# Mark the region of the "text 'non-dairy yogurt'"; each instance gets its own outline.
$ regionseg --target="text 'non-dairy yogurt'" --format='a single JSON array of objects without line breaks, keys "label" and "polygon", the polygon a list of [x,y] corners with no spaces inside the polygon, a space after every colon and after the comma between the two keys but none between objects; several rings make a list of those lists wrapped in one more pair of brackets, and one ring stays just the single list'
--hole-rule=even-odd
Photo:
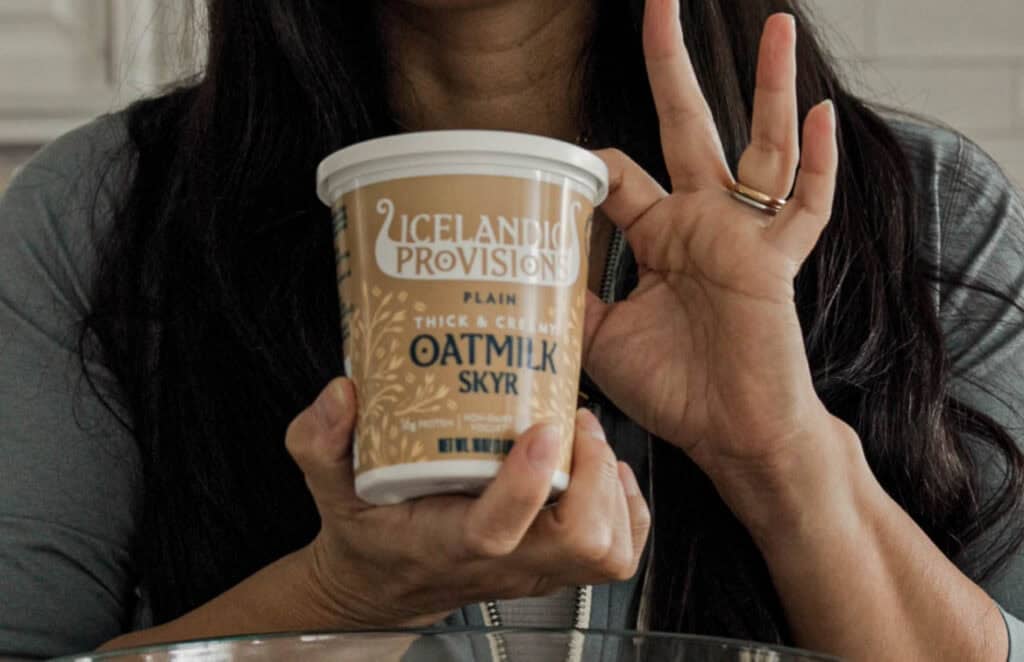
[{"label": "text 'non-dairy yogurt'", "polygon": [[552,481],[555,495],[567,488],[580,364],[590,229],[594,208],[606,195],[608,173],[602,161],[588,151],[559,141],[523,134],[481,131],[446,131],[408,134],[364,142],[337,152],[319,165],[318,194],[333,209],[346,371],[357,387],[359,410],[354,449],[357,494],[369,503],[386,504],[431,494],[480,491],[496,474],[516,435],[537,422],[556,424],[562,437],[562,457]]}]

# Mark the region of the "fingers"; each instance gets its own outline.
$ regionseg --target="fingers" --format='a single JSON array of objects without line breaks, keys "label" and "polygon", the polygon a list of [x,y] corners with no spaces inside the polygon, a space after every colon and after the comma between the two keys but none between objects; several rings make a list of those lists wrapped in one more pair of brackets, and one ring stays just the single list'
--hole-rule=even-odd
[{"label": "fingers", "polygon": [[836,119],[834,106],[831,101],[826,101],[812,109],[805,120],[802,157],[794,195],[787,206],[767,229],[767,239],[798,265],[803,263],[816,244],[832,213],[838,166],[838,149],[836,139]]},{"label": "fingers", "polygon": [[529,430],[517,440],[494,480],[469,509],[464,525],[463,544],[469,555],[484,558],[497,558],[507,555],[517,548],[550,494],[552,477],[560,458],[561,440],[556,426],[538,425]]},{"label": "fingers", "polygon": [[634,473],[627,463],[619,462],[619,475],[625,496],[629,521],[633,555],[631,563],[633,571],[630,576],[634,573],[639,565],[650,530],[652,520],[650,512]]},{"label": "fingers", "polygon": [[609,171],[609,193],[600,210],[619,228],[623,230],[638,260],[643,263],[650,255],[652,246],[666,240],[670,231],[671,218],[662,215],[657,205],[669,195],[657,181],[626,154],[616,149],[607,149],[593,152],[604,161]]},{"label": "fingers", "polygon": [[684,43],[680,23],[678,0],[647,0],[644,19],[644,50],[648,74],[659,118],[662,144],[666,164],[675,190],[693,190],[705,186],[722,187],[731,184],[732,178],[724,156],[719,135],[709,108],[703,95]]},{"label": "fingers", "polygon": [[331,381],[322,391],[312,405],[299,414],[288,427],[285,441],[287,450],[303,472],[310,490],[322,512],[327,508],[359,503],[355,495],[352,465],[352,431],[355,424],[357,407],[355,390],[350,380],[343,378],[338,378]]},{"label": "fingers", "polygon": [[[404,549],[416,559],[424,583],[442,576],[450,591],[457,590],[461,602],[546,594],[563,586],[625,580],[635,575],[648,534],[651,516],[631,470],[617,462],[594,415],[582,409],[576,420],[572,480],[569,488],[555,507],[542,509],[559,456],[557,435],[548,426],[536,426],[518,439],[497,477],[479,499],[436,497],[415,502],[422,510],[401,515],[402,528],[396,529],[392,509],[376,509],[382,519],[373,529],[389,529],[388,541],[375,547]],[[373,537],[371,529],[359,538]]]},{"label": "fingers", "polygon": [[[556,575],[561,583],[597,583],[627,579],[635,573],[639,556],[635,551],[637,544],[630,515],[641,503],[627,498],[617,462],[595,417],[588,411],[582,409],[577,418],[572,481],[555,508],[542,511],[513,557],[517,563],[542,575]],[[636,513],[641,526],[644,541],[646,537],[643,513]]]},{"label": "fingers", "polygon": [[655,205],[669,195],[658,182],[626,154],[619,150],[614,148],[594,151],[594,154],[604,161],[609,171],[609,191],[605,201],[600,208],[619,228],[628,233],[637,232],[642,228],[635,227],[644,220]]},{"label": "fingers", "polygon": [[799,126],[796,85],[796,30],[794,18],[789,14],[776,14],[768,19],[761,39],[754,104],[751,143],[741,157],[737,178],[744,184],[774,197],[784,199],[790,195],[799,158]]},{"label": "fingers", "polygon": [[[671,231],[670,225],[671,219],[654,210],[668,195],[658,182],[628,156],[618,149],[605,149],[593,152],[606,163],[609,173],[609,193],[600,210],[618,227],[623,230],[637,260],[643,265],[647,264],[655,253],[650,247],[665,243]],[[587,365],[592,339],[609,309],[593,292],[587,291],[582,348],[583,365]]]}]

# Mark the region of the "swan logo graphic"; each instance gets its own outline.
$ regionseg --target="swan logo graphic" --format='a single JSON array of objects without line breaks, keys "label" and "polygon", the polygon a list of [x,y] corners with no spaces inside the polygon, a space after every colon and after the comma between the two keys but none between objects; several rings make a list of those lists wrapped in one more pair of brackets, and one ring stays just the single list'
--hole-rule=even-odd
[{"label": "swan logo graphic", "polygon": [[480,214],[477,218],[457,213],[399,213],[393,200],[384,196],[376,201],[376,211],[384,218],[375,242],[375,255],[378,266],[386,275],[399,279],[437,281],[485,281],[540,286],[572,286],[580,275],[581,259],[578,224],[583,205],[577,201],[566,201],[564,218],[556,222],[528,217]]}]

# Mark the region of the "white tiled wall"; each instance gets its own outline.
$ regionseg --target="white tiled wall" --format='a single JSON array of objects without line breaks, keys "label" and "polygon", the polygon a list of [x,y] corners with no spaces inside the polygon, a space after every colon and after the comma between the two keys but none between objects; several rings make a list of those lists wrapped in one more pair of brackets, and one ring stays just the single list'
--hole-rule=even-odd
[{"label": "white tiled wall", "polygon": [[833,48],[843,59],[858,91],[867,97],[934,117],[962,131],[988,150],[1017,182],[1024,184],[1024,0],[804,0],[826,24]]}]

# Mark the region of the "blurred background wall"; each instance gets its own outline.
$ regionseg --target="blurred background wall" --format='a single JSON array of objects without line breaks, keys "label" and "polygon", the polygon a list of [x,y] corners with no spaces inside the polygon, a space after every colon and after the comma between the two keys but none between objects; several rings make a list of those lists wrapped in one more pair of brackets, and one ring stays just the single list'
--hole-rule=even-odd
[{"label": "blurred background wall", "polygon": [[14,167],[43,144],[98,115],[120,107],[142,95],[149,94],[167,82],[192,72],[203,47],[201,31],[203,3],[196,0],[0,0],[0,190]]},{"label": "blurred background wall", "polygon": [[856,89],[868,97],[940,119],[971,137],[996,158],[1019,184],[1024,184],[1024,36],[1024,0],[807,0],[826,25],[833,49],[843,60]]},{"label": "blurred background wall", "polygon": [[[40,145],[97,114],[110,110],[194,70],[203,47],[201,2],[190,0],[0,0],[0,190],[16,164],[22,162]],[[826,28],[830,43],[845,65],[857,89],[868,97],[938,118],[963,131],[995,156],[1018,182],[1024,183],[1024,41],[1019,32],[1024,23],[1024,0],[806,0]]]}]

